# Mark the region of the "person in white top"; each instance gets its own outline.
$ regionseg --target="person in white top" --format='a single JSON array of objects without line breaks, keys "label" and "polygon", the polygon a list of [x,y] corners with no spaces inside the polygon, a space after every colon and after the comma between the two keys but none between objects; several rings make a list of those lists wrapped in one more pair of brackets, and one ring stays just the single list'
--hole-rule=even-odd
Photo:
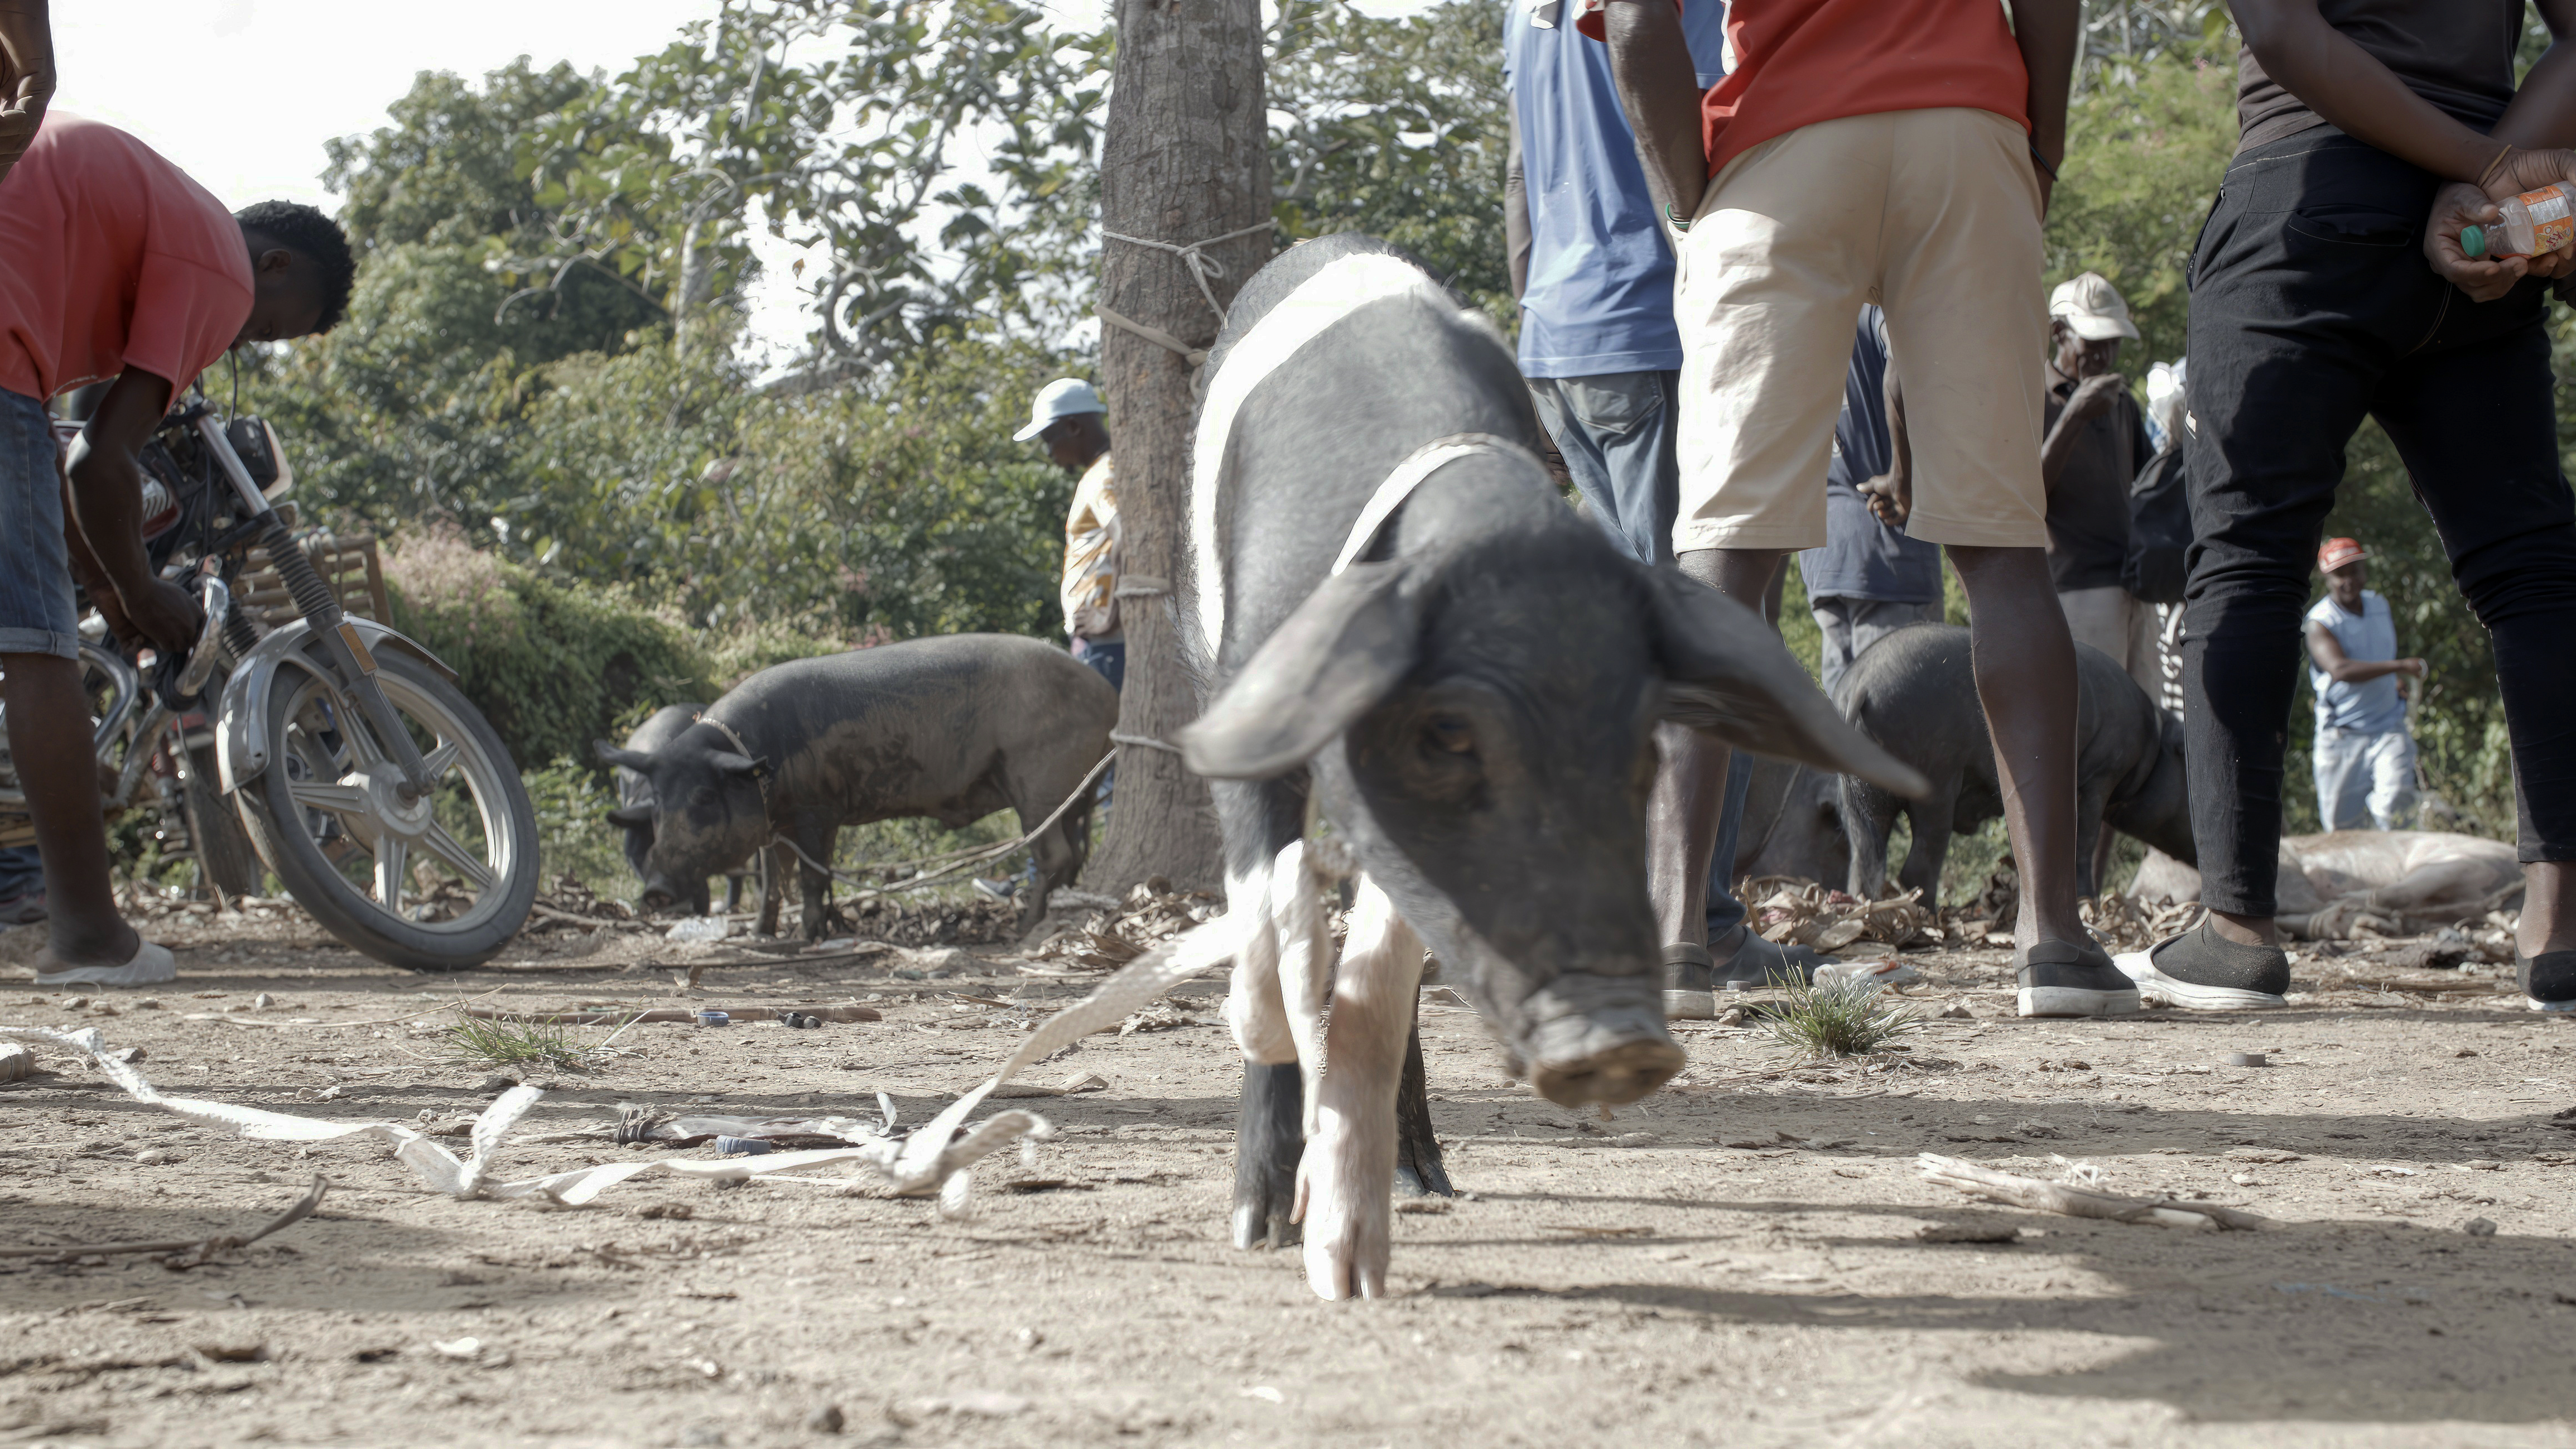
[{"label": "person in white top", "polygon": [[2367,552],[2355,539],[2340,537],[2325,540],[2318,561],[2328,580],[2328,593],[2307,613],[2305,631],[2316,712],[2313,763],[2321,822],[2326,831],[2374,827],[2382,831],[2411,828],[2417,802],[2415,755],[2399,680],[2424,677],[2424,659],[2398,656],[2393,616],[2385,598],[2365,588]]}]

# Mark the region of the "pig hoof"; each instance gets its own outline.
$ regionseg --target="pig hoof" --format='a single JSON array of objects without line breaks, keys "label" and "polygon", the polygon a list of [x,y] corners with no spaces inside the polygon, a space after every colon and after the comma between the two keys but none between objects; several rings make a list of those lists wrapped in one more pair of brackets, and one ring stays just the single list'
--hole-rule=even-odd
[{"label": "pig hoof", "polygon": [[1542,1061],[1531,1079],[1537,1091],[1551,1102],[1570,1107],[1594,1104],[1625,1105],[1647,1096],[1680,1071],[1686,1059],[1682,1050],[1668,1039],[1630,1039],[1575,1061]]},{"label": "pig hoof", "polygon": [[1238,1249],[1279,1248],[1298,1242],[1300,1234],[1293,1220],[1298,1168],[1303,1149],[1302,1080],[1296,1062],[1273,1065],[1246,1063],[1238,1128],[1236,1176],[1232,1220],[1233,1242]]},{"label": "pig hoof", "polygon": [[[1310,1288],[1327,1301],[1383,1297],[1390,1255],[1392,1204],[1387,1178],[1368,1172],[1352,1160],[1359,1146],[1329,1129],[1310,1145],[1300,1170],[1300,1195],[1304,1205],[1304,1260]],[[1377,1177],[1374,1191],[1367,1179]]]}]

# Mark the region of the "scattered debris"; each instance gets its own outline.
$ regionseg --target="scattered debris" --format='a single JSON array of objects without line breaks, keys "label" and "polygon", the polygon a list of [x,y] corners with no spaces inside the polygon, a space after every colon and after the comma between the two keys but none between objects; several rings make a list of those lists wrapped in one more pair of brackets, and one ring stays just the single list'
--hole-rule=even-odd
[{"label": "scattered debris", "polygon": [[1205,1019],[1170,1001],[1157,1001],[1126,1017],[1117,1026],[1118,1035],[1124,1037],[1138,1032],[1164,1030],[1203,1025]]},{"label": "scattered debris", "polygon": [[1866,938],[1899,949],[1911,944],[1937,944],[1940,940],[1936,912],[1920,903],[1920,889],[1865,904],[1845,892],[1797,877],[1760,877],[1743,883],[1742,899],[1760,901],[1753,909],[1761,936],[1775,943],[1806,946],[1825,953],[1840,951]]},{"label": "scattered debris", "polygon": [[2196,1229],[2253,1230],[2270,1225],[2270,1221],[2257,1215],[2201,1201],[2124,1198],[1990,1168],[1963,1160],[1924,1152],[1917,1162],[1926,1179],[1985,1199],[2063,1215]]},{"label": "scattered debris", "polygon": [[0,1042],[0,1084],[26,1080],[36,1069],[34,1053],[22,1044],[11,1042]]},{"label": "scattered debris", "polygon": [[1108,911],[1095,912],[1082,923],[1060,931],[1026,954],[1029,961],[1062,970],[1094,971],[1116,969],[1161,944],[1215,917],[1223,907],[1211,892],[1176,892],[1165,877],[1153,876],[1131,888],[1124,901]]},{"label": "scattered debris", "polygon": [[692,1022],[702,1011],[720,1011],[730,1016],[773,1017],[790,1011],[831,1023],[882,1021],[882,1013],[876,1008],[854,1004],[833,1005],[761,1003],[737,1006],[701,1006],[634,1009],[578,1007],[552,1011],[512,1011],[490,1008],[463,1009],[462,1015],[484,1021],[540,1023],[567,1026],[626,1025],[635,1023]]},{"label": "scattered debris", "polygon": [[2472,1219],[2464,1225],[2462,1230],[2468,1235],[2475,1237],[2493,1237],[2499,1228],[2492,1220],[2482,1217]]}]

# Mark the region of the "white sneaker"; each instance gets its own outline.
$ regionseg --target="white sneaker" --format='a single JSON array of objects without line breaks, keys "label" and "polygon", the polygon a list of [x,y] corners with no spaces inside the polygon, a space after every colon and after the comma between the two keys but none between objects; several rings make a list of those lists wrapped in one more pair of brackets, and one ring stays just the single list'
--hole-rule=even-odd
[{"label": "white sneaker", "polygon": [[137,987],[168,983],[176,978],[175,960],[169,948],[144,940],[134,957],[121,966],[96,965],[71,967],[49,972],[43,969],[41,962],[51,956],[41,957],[35,983],[40,987],[86,985]]}]

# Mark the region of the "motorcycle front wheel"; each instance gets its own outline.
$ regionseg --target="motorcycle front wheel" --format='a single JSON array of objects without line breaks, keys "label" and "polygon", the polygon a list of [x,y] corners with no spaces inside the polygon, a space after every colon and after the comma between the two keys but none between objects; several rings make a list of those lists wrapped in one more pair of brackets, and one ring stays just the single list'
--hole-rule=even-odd
[{"label": "motorcycle front wheel", "polygon": [[408,802],[398,792],[403,773],[378,746],[357,709],[325,674],[299,658],[285,662],[271,689],[265,726],[270,765],[237,795],[261,856],[294,898],[341,941],[385,963],[427,973],[465,969],[491,958],[524,924],[536,895],[540,867],[534,809],[508,753],[479,711],[427,665],[389,649],[378,656],[378,684],[408,727],[428,766],[432,790]]}]

